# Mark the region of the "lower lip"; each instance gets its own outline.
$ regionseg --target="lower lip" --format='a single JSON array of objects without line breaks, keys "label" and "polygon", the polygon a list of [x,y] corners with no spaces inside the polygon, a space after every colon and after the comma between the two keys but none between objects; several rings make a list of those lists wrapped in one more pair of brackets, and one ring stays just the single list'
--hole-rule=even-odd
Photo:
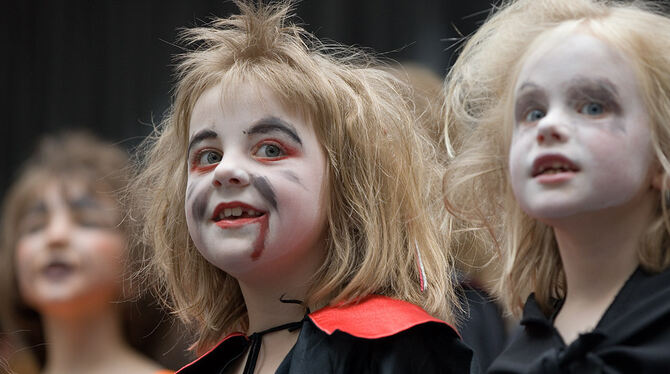
[{"label": "lower lip", "polygon": [[576,172],[571,171],[567,172],[563,172],[552,174],[540,174],[534,178],[538,183],[546,185],[551,185],[560,184],[570,180],[576,175]]},{"label": "lower lip", "polygon": [[242,218],[231,220],[225,220],[215,221],[215,225],[223,229],[232,229],[241,227],[247,225],[252,224],[261,223],[265,220],[267,220],[267,213],[257,217]]}]

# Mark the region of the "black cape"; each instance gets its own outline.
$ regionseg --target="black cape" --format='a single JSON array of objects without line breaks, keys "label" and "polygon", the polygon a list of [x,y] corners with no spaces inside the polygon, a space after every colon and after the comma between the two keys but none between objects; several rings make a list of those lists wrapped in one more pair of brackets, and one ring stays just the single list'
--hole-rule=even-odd
[{"label": "black cape", "polygon": [[[291,373],[320,374],[334,373],[341,374],[364,373],[453,373],[464,374],[469,373],[472,351],[462,343],[456,330],[446,323],[430,316],[419,307],[409,303],[382,296],[370,296],[356,304],[343,307],[327,307],[310,314],[303,320],[297,342],[281,363],[276,372],[283,374]],[[177,374],[208,373],[223,374],[249,347],[249,339],[240,332],[228,336],[209,352],[180,370]]]},{"label": "black cape", "polygon": [[490,373],[670,373],[670,269],[658,274],[650,274],[638,268],[621,289],[592,332],[582,334],[567,347],[553,325],[553,319],[562,304],[557,302],[556,309],[549,319],[541,311],[532,294],[528,297],[521,322],[523,328],[501,355],[497,358],[489,369]]},{"label": "black cape", "polygon": [[459,295],[465,311],[460,317],[459,330],[465,344],[472,348],[474,353],[471,371],[474,374],[483,373],[503,350],[507,341],[507,335],[501,309],[486,292],[472,283],[461,283],[462,291]]}]

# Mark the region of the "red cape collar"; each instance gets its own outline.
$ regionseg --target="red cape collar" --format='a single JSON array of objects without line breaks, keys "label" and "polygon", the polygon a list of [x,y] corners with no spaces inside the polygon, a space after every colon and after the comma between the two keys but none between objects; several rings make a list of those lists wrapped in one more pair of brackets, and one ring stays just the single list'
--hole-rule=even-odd
[{"label": "red cape collar", "polygon": [[[366,339],[377,339],[392,336],[415,326],[432,322],[447,326],[460,335],[454,327],[447,323],[430,315],[420,307],[405,301],[379,295],[372,295],[363,298],[352,304],[328,306],[309,314],[308,317],[318,329],[330,335],[339,330],[353,336]],[[228,339],[236,337],[247,337],[242,333],[236,332],[228,335],[206,353],[201,356],[178,371],[177,374],[206,356]]]},{"label": "red cape collar", "polygon": [[458,334],[457,330],[447,323],[430,315],[420,307],[405,301],[379,295],[373,295],[360,299],[357,303],[337,306],[328,306],[308,315],[312,322],[321,330],[330,335],[337,330],[359,338],[374,339],[388,337],[422,324],[432,322],[448,326]]}]

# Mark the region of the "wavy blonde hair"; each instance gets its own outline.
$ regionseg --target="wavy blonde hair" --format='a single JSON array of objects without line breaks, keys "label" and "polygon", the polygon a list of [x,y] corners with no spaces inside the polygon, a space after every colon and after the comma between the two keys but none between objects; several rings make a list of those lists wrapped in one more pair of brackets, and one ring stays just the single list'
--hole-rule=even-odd
[{"label": "wavy blonde hair", "polygon": [[[518,315],[529,292],[534,292],[537,300],[546,313],[551,309],[551,299],[565,297],[565,276],[552,229],[525,214],[519,207],[512,192],[508,178],[508,156],[513,124],[513,89],[525,57],[543,36],[560,26],[570,23],[585,28],[595,36],[630,58],[650,117],[651,135],[654,153],[667,175],[670,170],[670,121],[670,19],[650,4],[589,0],[520,0],[505,1],[465,45],[446,82],[445,126],[471,133],[453,146],[459,153],[449,166],[444,180],[445,200],[450,211],[459,218],[466,219],[481,245],[498,249],[497,254],[502,256],[502,277],[496,290],[510,311]],[[663,199],[664,194],[659,193],[656,219],[641,239],[638,255],[642,267],[654,273],[670,266],[670,223]],[[663,192],[667,195],[668,187],[664,181]]]},{"label": "wavy blonde hair", "polygon": [[[144,252],[160,295],[182,319],[197,328],[196,351],[203,351],[233,329],[247,329],[247,313],[237,281],[205,260],[194,246],[187,229],[184,210],[187,169],[188,124],[195,102],[206,89],[224,81],[262,82],[288,107],[301,111],[310,119],[326,155],[329,198],[327,208],[327,253],[324,263],[314,276],[305,303],[313,309],[330,303],[349,302],[370,294],[382,294],[420,305],[432,315],[450,321],[455,298],[452,286],[452,263],[445,236],[439,229],[444,215],[439,201],[430,192],[443,175],[430,140],[414,124],[416,119],[404,97],[407,87],[388,73],[371,67],[379,62],[362,52],[337,46],[322,44],[301,28],[290,22],[291,4],[286,2],[258,5],[237,0],[241,14],[215,20],[208,26],[184,31],[182,39],[190,49],[179,56],[174,102],[168,115],[142,147],[130,196],[133,218],[139,225],[138,248]],[[425,291],[420,290],[420,273],[417,263],[417,246],[428,282]]]}]

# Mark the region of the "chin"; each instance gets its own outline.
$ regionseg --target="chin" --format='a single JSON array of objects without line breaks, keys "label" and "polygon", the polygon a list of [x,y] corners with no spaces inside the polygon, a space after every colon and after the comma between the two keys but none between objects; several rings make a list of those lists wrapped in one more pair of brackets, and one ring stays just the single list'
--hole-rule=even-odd
[{"label": "chin", "polygon": [[580,213],[579,207],[574,205],[578,205],[580,204],[566,203],[552,203],[554,204],[531,205],[521,205],[522,210],[528,215],[533,218],[548,225],[552,225],[552,222],[569,218]]}]

